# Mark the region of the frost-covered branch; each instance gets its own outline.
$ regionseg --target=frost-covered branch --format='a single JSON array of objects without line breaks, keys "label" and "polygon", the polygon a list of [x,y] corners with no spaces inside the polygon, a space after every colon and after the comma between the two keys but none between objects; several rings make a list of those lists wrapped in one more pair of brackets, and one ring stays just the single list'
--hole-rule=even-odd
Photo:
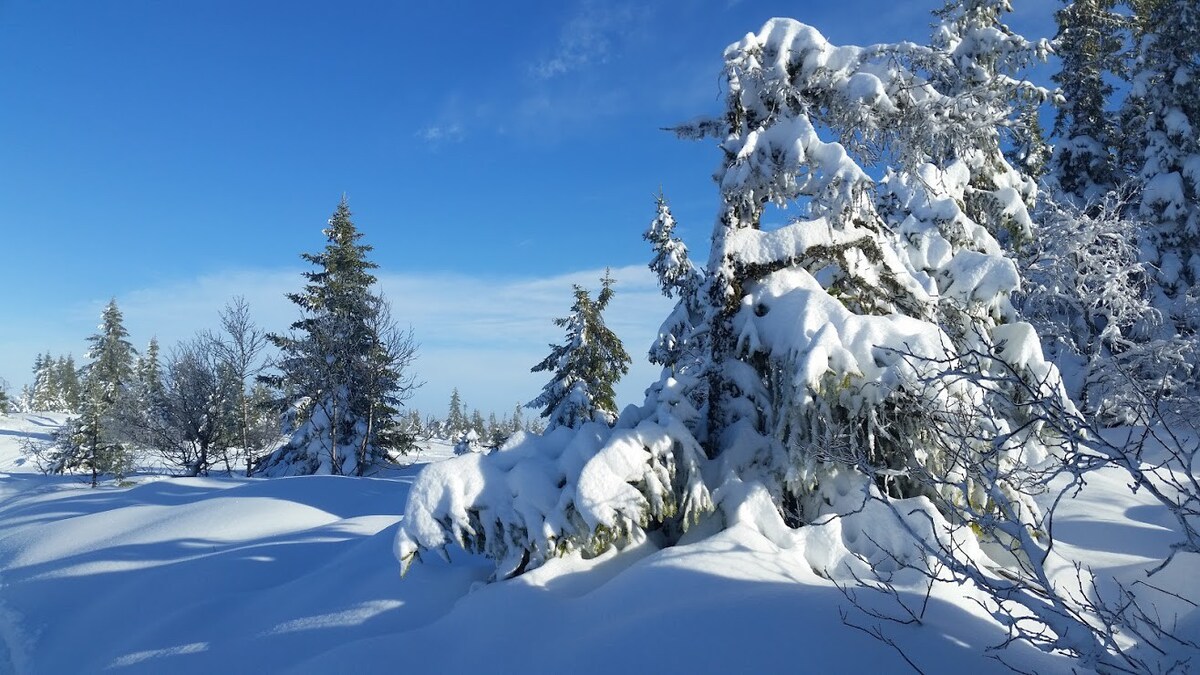
[{"label": "frost-covered branch", "polygon": [[1022,314],[1046,337],[1052,358],[1068,376],[1070,391],[1085,411],[1108,423],[1135,423],[1145,420],[1151,412],[1140,408],[1146,401],[1145,391],[1158,392],[1163,396],[1186,396],[1195,370],[1195,342],[1175,333],[1169,320],[1153,305],[1152,284],[1153,270],[1142,260],[1140,246],[1145,230],[1143,222],[1129,217],[1131,194],[1113,192],[1101,201],[1079,207],[1047,200],[1039,209],[1039,235],[1020,252],[1025,284],[1017,299]]},{"label": "frost-covered branch", "polygon": [[[916,509],[875,489],[868,498],[885,506],[896,523],[925,554],[926,562],[906,565],[931,579],[967,584],[986,593],[985,608],[1009,630],[1009,639],[993,648],[998,650],[1019,639],[1049,652],[1070,655],[1086,667],[1112,672],[1158,672],[1200,655],[1200,646],[1155,611],[1151,595],[1118,584],[1115,595],[1101,596],[1091,571],[1066,562],[1055,551],[1053,520],[1059,502],[1078,493],[1093,470],[1110,465],[1126,471],[1133,489],[1149,492],[1178,520],[1180,539],[1169,557],[1147,573],[1152,574],[1168,565],[1178,551],[1196,552],[1196,441],[1150,426],[1116,443],[1047,386],[1053,383],[1033,378],[998,354],[970,351],[953,358],[931,359],[908,350],[897,351],[914,365],[923,387],[946,392],[966,381],[990,393],[974,405],[940,409],[935,432],[927,438],[946,456],[974,462],[951,462],[960,469],[946,473],[915,462],[897,472],[921,487],[935,509]],[[850,463],[880,486],[895,478],[896,470],[882,471],[863,455],[831,454],[827,460]],[[988,427],[986,420],[997,418],[998,407],[1019,408],[1024,424],[1010,429]],[[1040,459],[1025,454],[1032,433],[1045,440],[1053,455]],[[1042,493],[1044,508],[1033,506],[1028,496]],[[978,549],[975,539],[990,544],[988,557]],[[1157,463],[1146,464],[1152,450]]]}]

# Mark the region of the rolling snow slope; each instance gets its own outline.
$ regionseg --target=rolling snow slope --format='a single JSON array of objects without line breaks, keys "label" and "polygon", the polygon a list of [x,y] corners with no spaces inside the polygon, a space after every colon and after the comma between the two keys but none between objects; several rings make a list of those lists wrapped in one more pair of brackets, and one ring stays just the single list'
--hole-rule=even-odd
[{"label": "rolling snow slope", "polygon": [[[867,628],[879,622],[858,615],[835,585],[814,572],[802,547],[782,548],[750,529],[737,528],[661,552],[648,543],[618,556],[558,559],[516,580],[485,584],[493,564],[452,549],[452,563],[428,558],[401,580],[390,549],[417,463],[385,478],[302,477],[271,480],[137,476],[132,487],[90,489],[74,477],[44,477],[19,457],[19,442],[56,420],[26,415],[0,418],[0,672],[34,673],[387,672],[417,669],[438,672],[904,672],[904,660],[890,647],[842,623],[841,612]],[[1159,512],[1127,491],[1118,476],[1098,476],[1086,493],[1062,513],[1060,537],[1100,570],[1112,569],[1125,576],[1139,574],[1172,540]],[[923,626],[883,625],[883,629],[924,672],[1007,672],[1001,664],[985,657],[984,648],[1003,639],[1003,632],[960,588],[937,587]],[[1005,656],[1025,669],[1068,673],[1072,664],[1017,646]],[[1193,559],[1169,571],[1169,581],[1196,591],[1186,577],[1199,569]],[[448,448],[430,448],[429,457],[444,457]]]}]

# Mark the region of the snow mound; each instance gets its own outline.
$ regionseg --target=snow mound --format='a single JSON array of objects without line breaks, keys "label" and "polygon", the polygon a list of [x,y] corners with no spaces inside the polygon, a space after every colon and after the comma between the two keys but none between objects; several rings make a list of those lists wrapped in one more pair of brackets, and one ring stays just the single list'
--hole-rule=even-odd
[{"label": "snow mound", "polygon": [[[616,542],[641,539],[645,527],[681,516],[684,525],[712,506],[698,472],[703,452],[674,416],[650,414],[633,423],[643,413],[634,409],[623,414],[615,429],[593,422],[576,429],[557,427],[543,436],[528,435],[494,453],[466,455],[428,466],[418,477],[410,493],[394,551],[406,570],[422,549],[444,552],[452,542],[467,550],[485,553],[497,562],[497,577],[537,567],[554,557],[580,549],[594,555]],[[680,484],[686,486],[682,505],[676,498]]]}]

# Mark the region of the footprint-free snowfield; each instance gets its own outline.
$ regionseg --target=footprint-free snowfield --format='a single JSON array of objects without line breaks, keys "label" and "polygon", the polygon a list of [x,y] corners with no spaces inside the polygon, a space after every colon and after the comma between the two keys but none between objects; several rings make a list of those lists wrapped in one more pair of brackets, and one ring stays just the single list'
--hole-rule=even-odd
[{"label": "footprint-free snowfield", "polygon": [[[493,564],[451,547],[451,563],[428,557],[401,580],[392,545],[412,478],[425,464],[415,464],[383,479],[319,476],[258,480],[135,475],[128,486],[91,489],[77,476],[42,476],[20,455],[20,441],[62,418],[16,414],[0,422],[0,628],[0,671],[31,673],[393,672],[398,668],[437,672],[771,672],[897,672],[896,651],[846,624],[881,627],[924,672],[1006,672],[985,650],[1005,639],[1003,632],[960,587],[935,587],[922,625],[896,625],[864,616],[833,583],[813,570],[814,552],[832,532],[810,531],[783,547],[749,528],[734,528],[691,544],[658,550],[652,544],[588,560],[570,555],[513,580],[485,583]],[[1100,474],[1085,493],[1061,509],[1059,540],[1095,570],[1132,581],[1163,556],[1173,536],[1160,510],[1130,493],[1119,477]],[[1008,661],[1037,672],[1070,672],[1074,664],[1017,645],[1002,652]],[[1195,560],[1176,562],[1155,581],[1197,601]],[[1195,612],[1182,599],[1174,604],[1182,626],[1197,627]],[[858,590],[860,603],[888,610],[888,601]],[[909,602],[921,603],[920,588],[902,590]],[[447,447],[426,452],[436,461],[449,455]]]}]

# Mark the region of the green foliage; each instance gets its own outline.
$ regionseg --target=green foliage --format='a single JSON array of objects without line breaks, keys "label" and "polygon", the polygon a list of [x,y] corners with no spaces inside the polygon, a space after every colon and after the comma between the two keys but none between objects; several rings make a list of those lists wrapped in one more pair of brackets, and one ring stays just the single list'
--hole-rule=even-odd
[{"label": "green foliage", "polygon": [[1113,115],[1108,109],[1109,98],[1114,91],[1109,79],[1124,73],[1123,38],[1126,20],[1115,12],[1116,0],[1072,0],[1055,14],[1058,28],[1055,44],[1062,68],[1052,77],[1060,87],[1060,101],[1053,131],[1058,140],[1053,161],[1051,180],[1062,194],[1078,202],[1092,201],[1117,186],[1119,179],[1116,169],[1116,153],[1117,139]]},{"label": "green foliage", "polygon": [[616,418],[615,385],[628,370],[631,360],[618,337],[605,325],[602,314],[614,295],[613,285],[615,281],[607,270],[600,291],[594,302],[587,290],[580,286],[574,286],[574,301],[571,316],[555,319],[555,324],[566,329],[564,344],[551,345],[551,352],[545,359],[532,368],[532,372],[552,372],[552,379],[545,386],[540,396],[526,406],[532,408],[542,408],[542,416],[549,419],[549,428],[564,426],[575,428],[598,417],[605,418],[610,424]]},{"label": "green foliage", "polygon": [[72,356],[60,357],[56,360],[48,353],[38,355],[33,366],[33,382],[22,391],[22,405],[26,410],[71,413],[78,412],[82,403],[81,383]]},{"label": "green foliage", "polygon": [[447,430],[451,436],[465,430],[467,426],[467,422],[461,397],[457,388],[454,388],[451,395],[446,421]]},{"label": "green foliage", "polygon": [[[100,331],[88,338],[90,363],[85,367],[79,416],[63,427],[56,436],[48,467],[49,472],[81,471],[90,474],[92,487],[98,485],[101,476],[109,475],[120,480],[133,466],[133,452],[124,441],[123,431],[116,415],[128,396],[133,377],[135,351],[129,341],[120,310],[112,299],[103,312]],[[50,361],[48,355],[43,361],[43,367]],[[64,369],[70,367],[64,362]]]},{"label": "green foliage", "polygon": [[418,384],[405,371],[414,359],[416,350],[411,334],[397,330],[385,300],[374,290],[376,265],[366,257],[373,247],[360,243],[362,236],[353,223],[347,201],[343,197],[324,232],[328,241],[322,252],[301,255],[317,269],[304,273],[307,283],[303,292],[287,295],[304,313],[288,335],[271,334],[267,338],[281,351],[277,374],[263,379],[282,392],[281,412],[295,416],[290,421],[291,442],[263,461],[267,465],[289,465],[303,473],[326,470],[333,473],[361,475],[392,452],[405,453],[412,447],[412,437],[403,430],[397,418],[400,405]]}]

